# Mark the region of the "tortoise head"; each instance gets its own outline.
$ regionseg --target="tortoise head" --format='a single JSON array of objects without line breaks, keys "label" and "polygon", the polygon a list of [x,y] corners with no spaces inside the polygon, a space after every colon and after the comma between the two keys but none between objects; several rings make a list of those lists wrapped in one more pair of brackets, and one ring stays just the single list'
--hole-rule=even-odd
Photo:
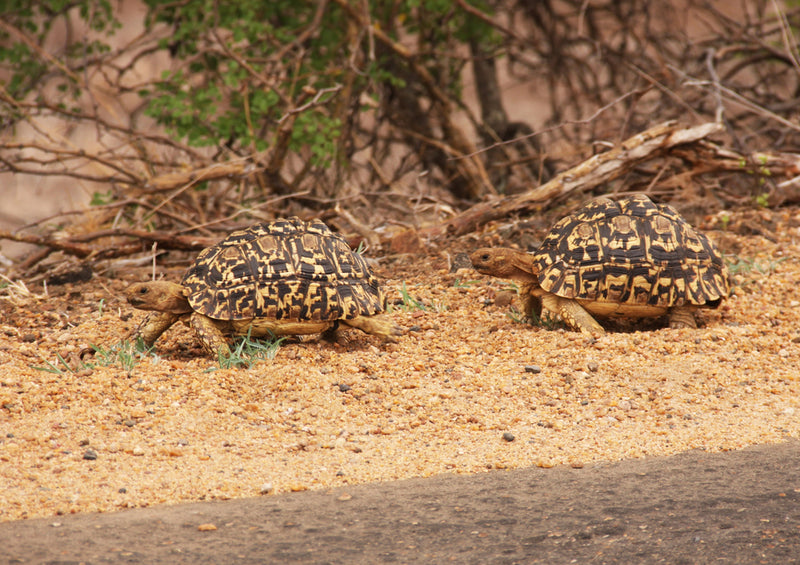
[{"label": "tortoise head", "polygon": [[139,309],[180,314],[193,311],[187,299],[187,290],[181,285],[166,281],[151,281],[142,283],[135,283],[129,286],[125,292],[128,303]]},{"label": "tortoise head", "polygon": [[538,269],[535,264],[533,256],[522,251],[510,248],[482,248],[473,252],[470,257],[473,267],[480,273],[492,276],[523,281],[537,281]]}]

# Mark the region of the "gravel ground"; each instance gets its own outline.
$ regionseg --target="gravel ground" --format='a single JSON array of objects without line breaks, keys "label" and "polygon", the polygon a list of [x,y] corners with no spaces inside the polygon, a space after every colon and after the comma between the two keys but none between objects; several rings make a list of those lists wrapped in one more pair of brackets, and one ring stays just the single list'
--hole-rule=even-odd
[{"label": "gravel ground", "polygon": [[314,339],[282,344],[274,360],[257,362],[249,368],[220,369],[202,353],[189,328],[176,326],[157,342],[156,354],[127,367],[121,359],[106,365],[98,354],[81,367],[78,353],[91,345],[109,348],[129,333],[144,316],[123,303],[122,291],[129,282],[147,278],[145,270],[130,270],[80,284],[50,285],[46,299],[41,286],[30,283],[28,297],[17,284],[0,291],[0,521],[192,501],[236,498],[448,473],[467,474],[522,467],[582,466],[594,462],[667,455],[692,449],[724,451],[800,437],[800,306],[795,289],[800,276],[800,211],[750,214],[726,226],[732,231],[710,233],[735,264],[736,292],[719,310],[701,312],[698,330],[669,330],[658,322],[610,325],[611,332],[596,341],[574,332],[523,325],[508,317],[506,282],[451,267],[457,251],[467,251],[498,239],[496,231],[431,249],[427,255],[381,257],[377,270],[394,305],[392,316],[408,332],[395,343],[385,344],[356,330],[344,330],[338,343]]}]

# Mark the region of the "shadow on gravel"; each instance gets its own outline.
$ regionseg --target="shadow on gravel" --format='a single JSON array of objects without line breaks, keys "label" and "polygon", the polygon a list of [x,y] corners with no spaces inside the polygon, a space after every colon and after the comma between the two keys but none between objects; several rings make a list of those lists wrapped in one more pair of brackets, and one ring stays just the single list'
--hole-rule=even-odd
[{"label": "shadow on gravel", "polygon": [[525,469],[474,476],[446,476],[279,495],[253,499],[156,507],[109,514],[85,514],[0,524],[0,563],[344,563],[597,563],[800,563],[800,441],[721,454],[691,452],[675,456],[592,466],[585,468]]}]

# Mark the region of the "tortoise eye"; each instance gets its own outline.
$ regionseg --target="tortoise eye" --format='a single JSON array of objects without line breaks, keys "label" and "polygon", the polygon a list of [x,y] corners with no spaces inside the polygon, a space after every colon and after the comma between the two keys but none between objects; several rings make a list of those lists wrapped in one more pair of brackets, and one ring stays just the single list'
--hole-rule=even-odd
[{"label": "tortoise eye", "polygon": [[489,254],[484,254],[481,256],[481,260],[484,261],[488,261],[490,258]]},{"label": "tortoise eye", "polygon": [[139,294],[143,294],[141,295],[147,294],[148,291],[147,287],[143,287],[138,290]]}]

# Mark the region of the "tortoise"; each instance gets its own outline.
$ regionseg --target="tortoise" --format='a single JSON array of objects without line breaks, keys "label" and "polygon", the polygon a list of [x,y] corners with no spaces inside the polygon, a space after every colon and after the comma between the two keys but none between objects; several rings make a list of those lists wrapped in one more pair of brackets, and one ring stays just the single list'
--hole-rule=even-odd
[{"label": "tortoise", "polygon": [[519,281],[524,316],[531,318],[540,316],[543,307],[551,314],[558,314],[569,327],[587,334],[603,335],[604,330],[594,317],[646,318],[667,315],[671,328],[696,328],[695,308],[716,308],[730,292],[731,285],[729,273],[720,253],[707,236],[695,230],[668,204],[655,204],[645,194],[634,194],[615,201],[607,197],[600,197],[590,201],[574,213],[561,219],[552,227],[539,248],[531,254],[511,248],[484,248],[474,251],[470,257],[473,267],[481,273]]},{"label": "tortoise", "polygon": [[212,354],[231,355],[225,334],[260,336],[302,335],[334,331],[342,323],[388,340],[401,333],[401,329],[383,315],[385,300],[376,277],[364,257],[353,251],[342,236],[333,232],[321,220],[306,222],[294,217],[255,225],[232,233],[222,241],[201,251],[179,283],[160,281],[134,283],[126,289],[127,300],[135,308],[153,311],[132,335],[150,346],[171,326],[179,320],[188,321],[206,350]]}]

